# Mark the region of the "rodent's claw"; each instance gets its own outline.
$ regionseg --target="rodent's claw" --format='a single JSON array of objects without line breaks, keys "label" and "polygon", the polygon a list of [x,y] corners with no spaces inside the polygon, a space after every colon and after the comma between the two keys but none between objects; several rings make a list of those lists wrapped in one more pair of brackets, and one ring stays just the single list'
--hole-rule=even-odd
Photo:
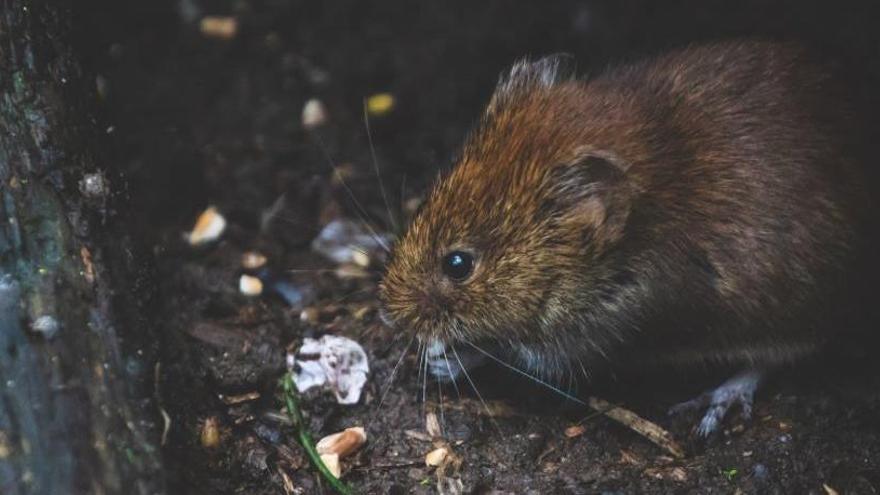
[{"label": "rodent's claw", "polygon": [[736,375],[714,390],[706,392],[691,400],[680,403],[670,408],[669,414],[675,414],[705,408],[708,408],[696,429],[696,433],[704,438],[715,432],[728,411],[735,404],[739,404],[741,411],[741,417],[745,420],[750,419],[752,412],[752,403],[761,378],[761,373],[756,370],[747,370]]}]

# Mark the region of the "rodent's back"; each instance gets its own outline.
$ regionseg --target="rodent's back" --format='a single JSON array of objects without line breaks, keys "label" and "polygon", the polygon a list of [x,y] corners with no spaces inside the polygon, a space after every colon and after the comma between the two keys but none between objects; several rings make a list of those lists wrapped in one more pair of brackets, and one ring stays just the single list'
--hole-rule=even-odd
[{"label": "rodent's back", "polygon": [[[642,204],[635,207],[629,232],[702,271],[709,290],[693,297],[711,297],[710,304],[729,310],[718,315],[731,320],[717,325],[740,327],[710,345],[735,349],[744,338],[759,337],[766,343],[792,342],[792,338],[812,339],[811,327],[826,323],[816,320],[827,308],[821,300],[840,288],[857,245],[867,204],[860,158],[859,122],[844,87],[825,66],[797,45],[749,42],[687,49],[639,66],[618,71],[594,82],[604,88],[628,88],[649,126],[641,138],[654,143],[645,161],[633,163],[628,172],[643,190]],[[798,315],[800,329],[792,327],[793,315]]]}]

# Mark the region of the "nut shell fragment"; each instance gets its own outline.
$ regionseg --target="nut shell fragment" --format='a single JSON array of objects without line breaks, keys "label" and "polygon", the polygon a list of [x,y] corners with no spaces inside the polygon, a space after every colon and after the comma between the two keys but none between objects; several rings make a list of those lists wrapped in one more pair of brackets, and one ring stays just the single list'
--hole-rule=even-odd
[{"label": "nut shell fragment", "polygon": [[259,278],[248,275],[241,275],[239,282],[239,289],[242,294],[249,296],[256,296],[261,294],[263,290],[263,283]]},{"label": "nut shell fragment", "polygon": [[338,479],[341,475],[341,467],[338,454],[320,454],[320,459],[332,474]]},{"label": "nut shell fragment", "polygon": [[329,435],[321,439],[316,445],[316,449],[319,454],[334,454],[341,458],[347,457],[358,450],[366,443],[366,434],[363,427],[352,427],[337,433]]},{"label": "nut shell fragment", "polygon": [[449,449],[445,447],[441,447],[436,449],[429,452],[425,457],[425,462],[426,466],[431,467],[437,467],[443,464],[447,458],[449,454]]},{"label": "nut shell fragment", "polygon": [[582,425],[574,425],[565,429],[564,433],[567,438],[574,438],[579,436],[583,434],[587,429]]},{"label": "nut shell fragment", "polygon": [[190,245],[196,246],[218,239],[226,227],[226,220],[218,211],[216,207],[210,206],[200,214],[192,231],[188,233],[188,241]]}]

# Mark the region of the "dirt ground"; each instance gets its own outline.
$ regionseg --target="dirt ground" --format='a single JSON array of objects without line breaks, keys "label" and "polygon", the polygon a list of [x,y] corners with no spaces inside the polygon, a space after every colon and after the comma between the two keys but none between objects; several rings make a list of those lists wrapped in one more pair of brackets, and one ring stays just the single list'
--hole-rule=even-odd
[{"label": "dirt ground", "polygon": [[[171,421],[164,449],[172,493],[320,493],[327,490],[300,450],[282,414],[277,382],[286,369],[285,356],[307,337],[329,333],[352,337],[365,347],[371,368],[363,399],[355,406],[340,406],[328,393],[309,391],[302,400],[313,435],[318,438],[350,426],[364,425],[370,441],[343,465],[343,479],[362,493],[433,493],[460,485],[465,493],[879,493],[880,482],[880,372],[869,351],[840,350],[780,374],[759,393],[752,422],[730,418],[720,434],[704,443],[689,433],[696,417],[669,418],[665,409],[723,380],[723,374],[624,378],[591,391],[663,425],[687,446],[689,456],[676,460],[632,432],[501,369],[483,368],[473,375],[489,410],[466,385],[440,387],[429,379],[425,393],[411,349],[382,402],[385,385],[410,338],[385,329],[376,316],[377,261],[365,272],[338,273],[337,266],[310,249],[310,243],[329,220],[358,217],[358,210],[332,169],[336,166],[378,231],[392,230],[379,190],[363,118],[363,99],[378,92],[394,95],[394,109],[370,119],[377,160],[395,212],[403,218],[439,170],[447,166],[504,67],[523,55],[572,52],[584,74],[621,59],[696,40],[747,34],[796,35],[836,46],[878,73],[880,48],[872,15],[854,4],[788,2],[705,2],[488,2],[180,0],[169,2],[84,1],[78,18],[86,61],[96,70],[112,157],[127,171],[138,234],[156,255],[160,287],[154,318],[162,333],[158,396]],[[207,205],[215,205],[229,221],[221,241],[193,249],[182,237]],[[253,250],[267,256],[265,296],[248,298],[238,291],[242,254]],[[207,14],[235,17],[238,31],[227,40],[204,35],[198,21]],[[303,105],[312,97],[324,102],[328,121],[309,131],[300,123]],[[439,440],[449,445],[458,461],[439,471],[425,466],[424,457]],[[426,438],[426,417],[430,412],[441,418],[442,440]],[[205,423],[219,427],[219,446],[205,446]],[[583,432],[570,438],[564,432],[579,423]]]}]

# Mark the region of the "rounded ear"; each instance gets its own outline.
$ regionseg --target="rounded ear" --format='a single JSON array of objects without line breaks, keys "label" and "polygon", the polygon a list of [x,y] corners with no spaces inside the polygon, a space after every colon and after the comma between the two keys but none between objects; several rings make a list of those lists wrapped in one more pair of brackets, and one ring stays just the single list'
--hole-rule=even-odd
[{"label": "rounded ear", "polygon": [[574,160],[554,166],[549,175],[550,203],[554,215],[565,223],[583,226],[595,230],[594,237],[601,237],[607,240],[615,240],[622,232],[629,214],[632,191],[626,173],[629,165],[614,154],[590,150],[583,153]]}]

